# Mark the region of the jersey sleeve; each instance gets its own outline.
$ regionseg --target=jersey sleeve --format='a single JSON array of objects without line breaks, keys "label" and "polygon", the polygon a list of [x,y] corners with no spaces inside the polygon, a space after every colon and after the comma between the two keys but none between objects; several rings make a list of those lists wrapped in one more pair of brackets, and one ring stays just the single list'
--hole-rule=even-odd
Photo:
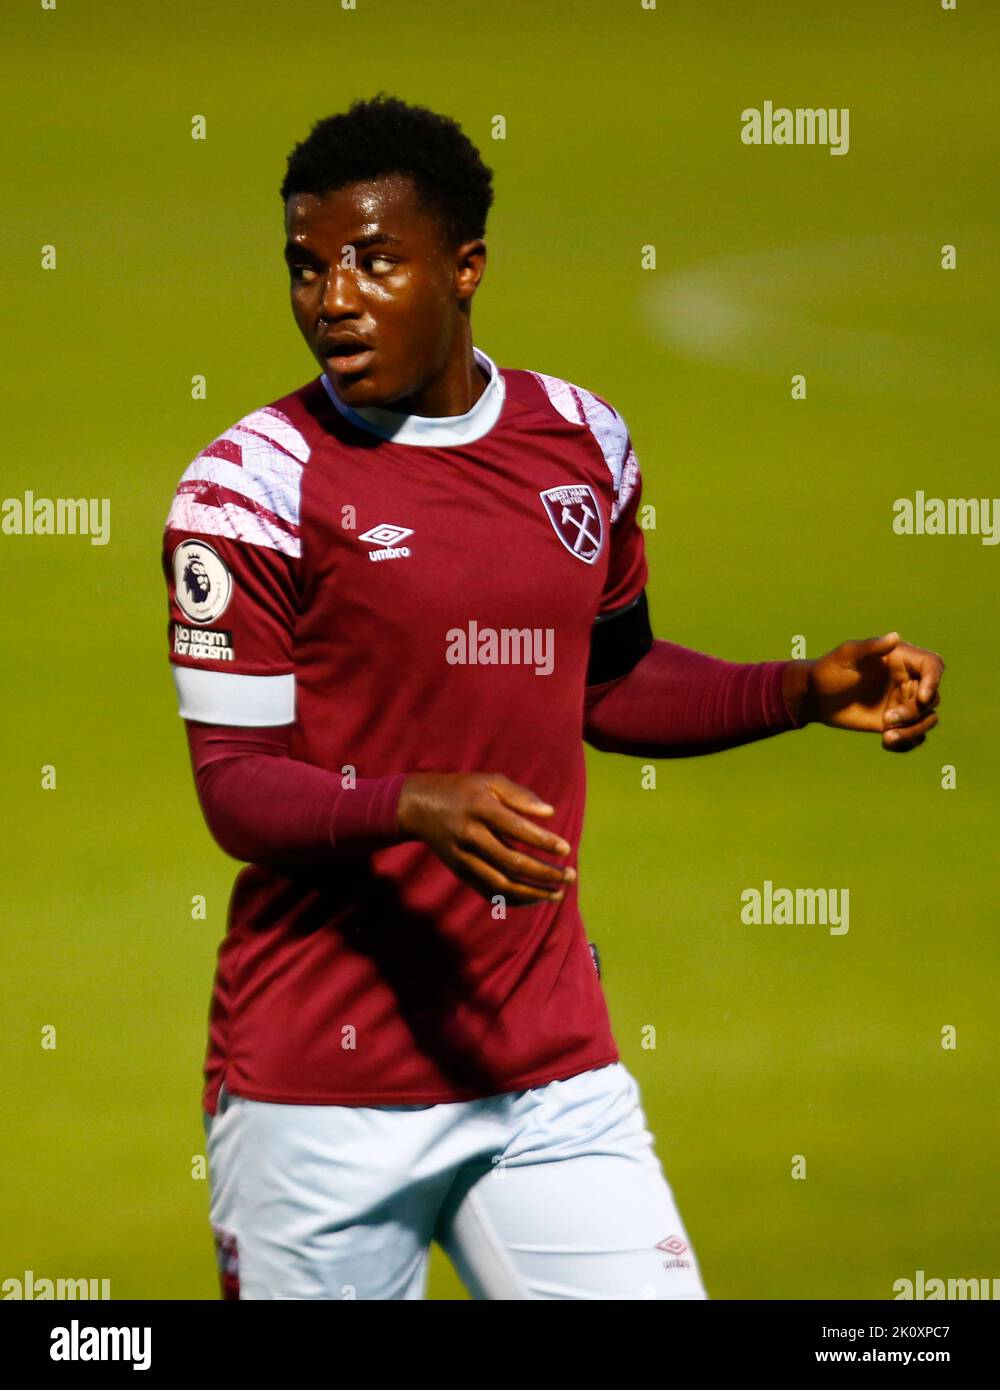
[{"label": "jersey sleeve", "polygon": [[298,601],[301,552],[299,514],[302,470],[310,452],[304,437],[281,412],[269,406],[245,418],[203,449],[183,474],[172,501],[163,536],[162,565],[167,587],[169,653],[182,717],[208,724],[273,727],[295,722],[294,635]]},{"label": "jersey sleeve", "polygon": [[636,602],[644,590],[648,577],[643,530],[637,522],[642,488],[641,473],[628,428],[621,416],[606,402],[601,401],[613,415],[600,442],[612,477],[613,501],[611,513],[609,566],[598,612],[598,620],[628,607]]}]

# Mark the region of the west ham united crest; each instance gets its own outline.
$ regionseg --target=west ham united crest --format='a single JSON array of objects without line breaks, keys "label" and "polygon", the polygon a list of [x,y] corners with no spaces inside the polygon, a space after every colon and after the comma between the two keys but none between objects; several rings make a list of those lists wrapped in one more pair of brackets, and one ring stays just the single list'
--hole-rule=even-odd
[{"label": "west ham united crest", "polygon": [[593,563],[600,553],[603,540],[603,520],[597,498],[588,484],[572,484],[548,489],[539,493],[557,535],[570,552],[585,563]]}]

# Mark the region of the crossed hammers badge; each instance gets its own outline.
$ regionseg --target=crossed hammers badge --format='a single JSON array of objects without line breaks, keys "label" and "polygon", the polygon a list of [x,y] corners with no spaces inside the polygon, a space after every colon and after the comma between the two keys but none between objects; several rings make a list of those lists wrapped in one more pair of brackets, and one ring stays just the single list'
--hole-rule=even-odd
[{"label": "crossed hammers badge", "polygon": [[600,552],[603,540],[603,520],[597,499],[589,484],[573,484],[548,489],[539,493],[557,535],[570,552],[585,563],[593,563]]}]

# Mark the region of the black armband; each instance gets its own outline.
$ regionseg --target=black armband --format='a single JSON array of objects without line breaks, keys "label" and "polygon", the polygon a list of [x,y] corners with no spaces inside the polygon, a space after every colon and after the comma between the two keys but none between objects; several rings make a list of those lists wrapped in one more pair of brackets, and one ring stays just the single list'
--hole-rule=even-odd
[{"label": "black armband", "polygon": [[654,640],[650,624],[646,594],[644,589],[635,600],[624,608],[597,617],[593,625],[586,682],[587,686],[602,684],[627,674],[651,648]]}]

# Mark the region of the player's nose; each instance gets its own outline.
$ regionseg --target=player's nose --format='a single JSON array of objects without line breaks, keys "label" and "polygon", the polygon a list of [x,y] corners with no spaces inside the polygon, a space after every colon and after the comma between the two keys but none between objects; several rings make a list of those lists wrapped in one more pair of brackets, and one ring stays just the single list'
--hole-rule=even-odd
[{"label": "player's nose", "polygon": [[355,273],[353,269],[336,264],[330,267],[325,282],[321,305],[321,313],[326,319],[335,320],[357,308],[360,301]]}]

